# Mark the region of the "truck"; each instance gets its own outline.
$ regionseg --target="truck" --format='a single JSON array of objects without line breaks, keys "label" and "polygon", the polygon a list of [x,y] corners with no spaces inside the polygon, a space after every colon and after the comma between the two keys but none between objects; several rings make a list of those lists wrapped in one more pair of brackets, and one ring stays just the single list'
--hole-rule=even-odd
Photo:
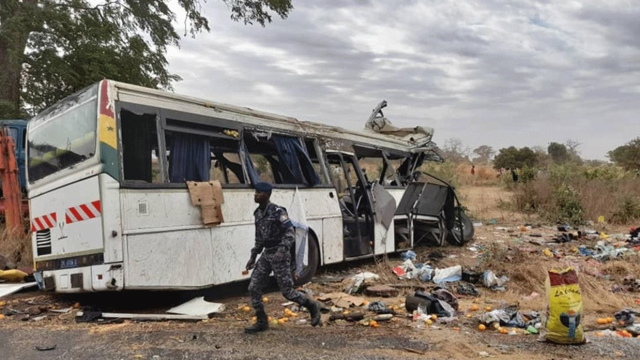
[{"label": "truck", "polygon": [[[0,129],[7,129],[9,136],[13,139],[15,146],[15,153],[14,155],[17,163],[18,173],[18,181],[21,194],[21,209],[23,217],[28,217],[29,211],[28,201],[26,197],[26,181],[25,170],[26,152],[25,150],[26,146],[27,120],[21,119],[4,119],[0,121]],[[0,178],[0,218],[4,218],[5,210],[5,198],[1,184],[2,180]]]}]

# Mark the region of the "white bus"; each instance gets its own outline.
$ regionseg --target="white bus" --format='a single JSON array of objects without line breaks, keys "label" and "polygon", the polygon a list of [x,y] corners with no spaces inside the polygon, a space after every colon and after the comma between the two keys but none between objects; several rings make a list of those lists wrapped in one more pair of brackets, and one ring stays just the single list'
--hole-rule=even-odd
[{"label": "white bus", "polygon": [[[412,204],[417,201],[403,199],[407,183],[423,161],[438,152],[428,133],[391,136],[373,132],[355,132],[281,116],[107,80],[103,80],[57,103],[31,119],[28,124],[27,171],[33,252],[38,282],[44,290],[60,292],[113,291],[127,289],[172,290],[201,288],[248,279],[243,270],[254,242],[253,186],[258,180],[274,183],[272,202],[288,207],[297,195],[304,210],[309,233],[305,265],[297,278],[298,284],[310,281],[319,266],[393,252],[414,246]],[[193,205],[187,181],[220,183],[224,201],[217,209],[222,220],[214,225],[203,223],[202,207]],[[369,158],[378,163],[376,178],[369,182],[360,165]],[[405,213],[395,211],[404,200]]]}]

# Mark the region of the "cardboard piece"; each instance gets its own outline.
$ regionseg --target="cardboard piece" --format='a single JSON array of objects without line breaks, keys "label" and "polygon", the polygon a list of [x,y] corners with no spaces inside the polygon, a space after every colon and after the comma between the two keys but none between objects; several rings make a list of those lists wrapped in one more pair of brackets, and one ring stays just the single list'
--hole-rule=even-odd
[{"label": "cardboard piece", "polygon": [[341,308],[348,308],[352,305],[356,306],[356,307],[360,306],[364,303],[365,299],[361,297],[352,296],[342,292],[330,293],[318,298],[318,300],[323,301],[331,300],[334,305]]},{"label": "cardboard piece", "polygon": [[218,225],[224,222],[224,219],[221,206],[224,202],[224,199],[220,182],[216,180],[212,180],[214,181],[202,182],[187,181],[187,185],[189,192],[191,201],[193,206],[200,206],[203,224],[208,225]]}]

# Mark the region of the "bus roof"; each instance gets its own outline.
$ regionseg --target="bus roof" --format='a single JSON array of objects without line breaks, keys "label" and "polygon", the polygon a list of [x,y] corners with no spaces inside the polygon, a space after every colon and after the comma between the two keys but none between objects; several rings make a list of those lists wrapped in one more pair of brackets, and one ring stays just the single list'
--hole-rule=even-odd
[{"label": "bus roof", "polygon": [[[250,117],[251,122],[257,126],[265,126],[297,132],[312,133],[328,137],[358,142],[363,144],[370,143],[374,145],[385,146],[408,151],[417,150],[432,150],[439,151],[434,143],[427,149],[417,149],[417,146],[407,141],[377,133],[364,131],[358,132],[334,126],[313,122],[299,120],[295,118],[228,104],[210,101],[194,97],[171,93],[163,90],[153,89],[121,82],[108,80],[118,91],[117,99],[126,98],[128,94],[139,98],[142,95],[150,95],[183,103],[202,108],[208,108],[218,114],[226,112]],[[268,125],[265,120],[269,121]]]}]

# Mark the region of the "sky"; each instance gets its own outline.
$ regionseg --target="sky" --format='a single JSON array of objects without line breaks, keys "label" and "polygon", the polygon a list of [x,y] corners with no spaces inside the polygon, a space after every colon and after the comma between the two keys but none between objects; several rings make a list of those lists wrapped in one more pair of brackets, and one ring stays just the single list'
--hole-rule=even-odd
[{"label": "sky", "polygon": [[455,137],[471,150],[481,145],[490,145],[496,150],[506,147],[547,146],[551,142],[577,141],[582,158],[606,160],[607,152],[640,136],[640,0],[587,1],[517,0],[406,0],[353,0],[293,1],[294,9],[284,21],[276,15],[265,27],[230,20],[230,11],[222,0],[209,0],[202,8],[210,23],[211,31],[183,38],[179,48],[168,49],[169,70],[184,79],[174,84],[174,92],[207,99],[355,130],[362,129],[373,108],[383,99],[389,102],[383,114],[398,127],[427,126],[435,129],[434,141],[440,145]]}]

